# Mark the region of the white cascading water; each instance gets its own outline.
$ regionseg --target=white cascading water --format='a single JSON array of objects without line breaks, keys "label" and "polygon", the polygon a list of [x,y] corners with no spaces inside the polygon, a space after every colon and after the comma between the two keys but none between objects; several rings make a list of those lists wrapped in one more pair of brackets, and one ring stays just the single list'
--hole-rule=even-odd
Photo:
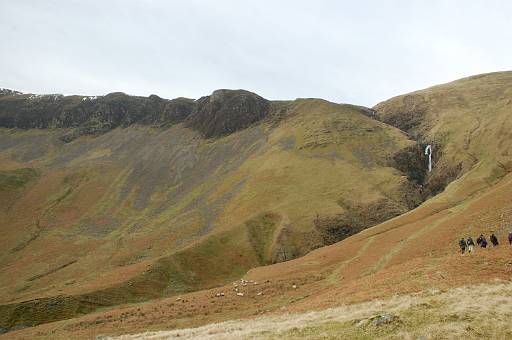
[{"label": "white cascading water", "polygon": [[432,147],[430,144],[426,146],[425,151],[425,155],[428,155],[429,161],[428,167],[428,171],[431,172],[432,170]]}]

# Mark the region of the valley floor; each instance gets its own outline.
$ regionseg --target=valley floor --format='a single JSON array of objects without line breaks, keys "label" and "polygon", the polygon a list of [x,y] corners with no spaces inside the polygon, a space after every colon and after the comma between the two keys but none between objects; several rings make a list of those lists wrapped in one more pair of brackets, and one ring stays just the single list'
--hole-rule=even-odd
[{"label": "valley floor", "polygon": [[[175,337],[218,338],[408,338],[415,339],[444,338],[479,338],[498,339],[512,338],[512,247],[505,240],[511,221],[512,173],[477,196],[454,202],[437,198],[429,201],[413,211],[364,231],[333,245],[318,249],[301,258],[251,270],[240,280],[213,288],[136,304],[121,305],[74,318],[13,331],[0,335],[0,339],[90,339],[115,336],[162,339]],[[477,248],[472,255],[460,255],[457,241],[462,237],[475,236],[481,233],[488,234],[495,231],[502,242],[499,247]]]},{"label": "valley floor", "polygon": [[386,299],[338,307],[320,311],[259,318],[251,320],[240,320],[217,323],[195,328],[156,332],[149,332],[112,338],[99,336],[98,339],[115,339],[120,340],[143,339],[235,339],[247,338],[254,339],[312,338],[325,339],[345,338],[364,339],[370,338],[413,339],[483,338],[492,339],[511,339],[512,332],[512,282],[502,282],[493,284],[483,284],[449,289],[445,291],[431,290],[414,294],[397,296]]}]

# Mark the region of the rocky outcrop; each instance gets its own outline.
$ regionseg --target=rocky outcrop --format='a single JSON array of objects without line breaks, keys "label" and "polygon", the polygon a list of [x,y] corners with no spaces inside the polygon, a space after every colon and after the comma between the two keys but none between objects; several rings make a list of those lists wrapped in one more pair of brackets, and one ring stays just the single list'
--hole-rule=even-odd
[{"label": "rocky outcrop", "polygon": [[396,153],[393,157],[390,165],[399,170],[406,175],[407,175],[408,179],[418,185],[424,185],[427,177],[428,159],[424,152],[425,145],[419,143],[405,148]]},{"label": "rocky outcrop", "polygon": [[245,128],[254,123],[264,118],[268,114],[270,105],[269,101],[251,92],[242,90],[217,90],[210,96],[200,98],[197,102],[197,111],[187,119],[187,126],[191,127],[199,131],[207,138],[223,136]]},{"label": "rocky outcrop", "polygon": [[193,112],[195,105],[195,100],[180,98],[172,100],[166,100],[154,95],[147,97],[130,96],[123,93],[112,93],[105,96],[96,97],[50,95],[29,95],[12,92],[0,97],[0,127],[25,129],[36,128],[79,128],[79,134],[88,134],[101,133],[119,126],[126,126],[136,123],[163,126],[180,122]]},{"label": "rocky outcrop", "polygon": [[0,127],[25,129],[38,128],[72,128],[75,129],[62,138],[66,143],[82,135],[91,135],[105,133],[117,127],[124,127],[135,124],[165,127],[186,121],[188,126],[198,131],[208,138],[223,136],[247,127],[253,123],[260,120],[266,116],[269,110],[269,102],[263,98],[251,92],[240,90],[217,90],[210,96],[203,97],[198,100],[183,98],[178,98],[170,100],[161,98],[155,95],[147,97],[133,96],[118,92],[98,97],[24,94],[2,88],[0,92]]},{"label": "rocky outcrop", "polygon": [[435,152],[435,156],[432,161],[435,171],[428,173],[428,156],[426,156],[424,151],[427,144],[417,143],[398,152],[393,157],[390,166],[394,167],[406,175],[413,186],[419,188],[421,199],[423,201],[443,191],[447,185],[458,177],[462,170],[462,164],[453,165],[447,164],[443,159],[443,149],[441,145],[432,143],[432,147]]}]

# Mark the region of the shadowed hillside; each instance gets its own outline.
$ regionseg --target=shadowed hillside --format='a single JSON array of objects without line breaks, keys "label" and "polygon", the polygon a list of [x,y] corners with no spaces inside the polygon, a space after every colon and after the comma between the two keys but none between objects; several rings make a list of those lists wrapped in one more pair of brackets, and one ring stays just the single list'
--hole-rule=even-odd
[{"label": "shadowed hillside", "polygon": [[5,203],[0,212],[2,230],[0,262],[0,327],[8,329],[33,325],[87,313],[103,307],[164,297],[216,286],[240,277],[250,268],[297,258],[314,249],[339,241],[364,229],[401,214],[420,204],[424,196],[420,180],[404,167],[404,160],[413,161],[424,171],[422,155],[409,152],[417,144],[399,130],[369,117],[368,109],[349,105],[340,105],[317,99],[301,99],[285,102],[270,102],[247,91],[220,90],[198,100],[133,97],[118,93],[96,98],[73,96],[36,96],[5,91],[0,100],[0,198]]}]

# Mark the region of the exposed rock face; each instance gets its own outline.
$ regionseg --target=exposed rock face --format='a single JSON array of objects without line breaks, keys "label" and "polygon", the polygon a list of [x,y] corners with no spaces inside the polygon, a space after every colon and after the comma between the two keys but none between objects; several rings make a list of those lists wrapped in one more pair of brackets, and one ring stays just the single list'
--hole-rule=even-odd
[{"label": "exposed rock face", "polygon": [[28,129],[33,128],[74,128],[76,129],[61,139],[68,142],[83,134],[101,134],[120,126],[124,127],[134,124],[139,124],[163,127],[179,123],[187,120],[187,126],[199,131],[207,138],[223,136],[245,128],[266,116],[269,110],[269,101],[253,93],[242,90],[217,90],[210,96],[203,97],[196,101],[192,99],[178,98],[171,100],[164,99],[154,95],[147,97],[131,96],[118,92],[98,97],[23,94],[19,92],[3,89],[0,93],[0,127]]},{"label": "exposed rock face", "polygon": [[425,182],[427,174],[428,160],[424,153],[424,145],[420,144],[416,144],[401,150],[394,155],[391,165],[402,172],[407,175],[408,178],[416,184],[423,185]]},{"label": "exposed rock face", "polygon": [[67,96],[57,95],[30,95],[11,92],[0,97],[0,127],[28,129],[33,128],[78,128],[80,134],[102,133],[119,126],[126,126],[136,123],[161,126],[180,122],[193,112],[195,105],[194,100],[182,98],[167,100],[154,95],[147,97],[130,96],[123,93],[113,93],[100,97]]},{"label": "exposed rock face", "polygon": [[187,125],[199,131],[207,138],[216,137],[229,134],[247,127],[253,123],[259,121],[268,114],[270,105],[267,100],[251,92],[242,90],[217,90],[210,96],[200,98],[197,102],[197,111],[187,119]]},{"label": "exposed rock face", "polygon": [[428,156],[426,156],[424,151],[427,144],[419,143],[403,149],[394,155],[390,165],[399,170],[406,175],[412,184],[420,188],[422,201],[443,191],[448,184],[457,178],[461,171],[461,165],[448,165],[442,161],[443,149],[439,144],[431,144],[435,153],[435,157],[433,163],[436,170],[439,168],[443,171],[434,171],[431,173],[428,172]]}]

